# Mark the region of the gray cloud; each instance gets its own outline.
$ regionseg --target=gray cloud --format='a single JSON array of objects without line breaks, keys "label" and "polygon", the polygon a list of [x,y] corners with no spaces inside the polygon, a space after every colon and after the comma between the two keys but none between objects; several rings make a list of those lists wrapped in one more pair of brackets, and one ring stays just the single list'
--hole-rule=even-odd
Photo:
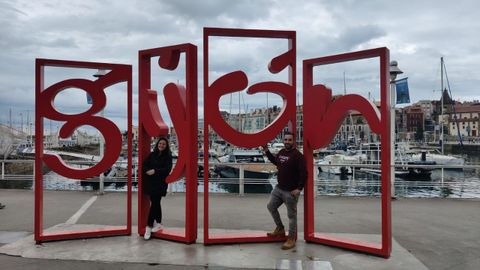
[{"label": "gray cloud", "polygon": [[378,26],[374,25],[366,25],[360,26],[350,27],[343,31],[339,36],[333,43],[340,45],[346,50],[352,50],[360,45],[370,41],[374,39],[379,38],[386,35],[386,31]]},{"label": "gray cloud", "polygon": [[233,24],[240,22],[255,20],[269,14],[269,9],[276,1],[257,1],[253,0],[231,1],[219,1],[213,0],[197,1],[181,0],[173,1],[163,0],[159,2],[158,6],[164,9],[165,13],[176,14],[180,17],[186,20],[193,21],[197,24],[206,23],[213,23],[217,24],[219,19],[226,22],[230,21]]},{"label": "gray cloud", "polygon": [[[329,1],[253,1],[186,1],[96,1],[92,0],[72,1],[36,1],[18,0],[0,2],[0,100],[0,122],[5,123],[7,113],[12,106],[14,110],[33,110],[34,76],[34,59],[38,57],[45,58],[82,60],[132,64],[134,68],[134,103],[136,98],[138,50],[188,42],[199,45],[199,103],[202,107],[203,81],[203,27],[220,27],[295,30],[297,34],[297,84],[301,87],[301,60],[325,55],[384,46],[390,48],[391,58],[398,61],[404,77],[409,77],[412,101],[434,97],[438,94],[432,91],[439,88],[439,58],[445,56],[454,98],[465,100],[479,97],[477,87],[480,83],[478,64],[480,60],[478,30],[480,26],[477,1],[448,2],[407,0],[395,5],[387,1],[359,1],[351,0]],[[286,49],[285,43],[259,42],[251,40],[241,43],[226,42],[217,44],[210,68],[213,78],[240,68],[247,73],[251,83],[270,79],[285,80],[285,74],[272,76],[266,69],[269,59]],[[348,84],[357,89],[371,88],[372,77],[361,67],[342,67],[337,70],[331,68],[329,76],[338,82],[342,80],[343,71],[347,72]],[[265,105],[265,98],[244,96],[245,102],[250,107]],[[183,71],[168,75],[168,80],[183,79]],[[229,106],[229,97],[223,102]]]}]

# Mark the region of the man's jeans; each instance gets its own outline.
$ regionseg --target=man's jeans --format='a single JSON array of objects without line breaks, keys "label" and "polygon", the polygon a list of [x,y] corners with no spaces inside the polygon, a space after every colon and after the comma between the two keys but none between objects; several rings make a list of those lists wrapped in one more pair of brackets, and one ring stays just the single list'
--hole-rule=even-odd
[{"label": "man's jeans", "polygon": [[284,227],[279,213],[278,209],[284,202],[287,209],[287,213],[289,221],[289,236],[295,236],[296,231],[297,227],[297,209],[298,197],[293,196],[289,191],[282,190],[276,186],[272,192],[269,203],[268,202],[267,207],[274,220],[275,224],[280,227]]}]

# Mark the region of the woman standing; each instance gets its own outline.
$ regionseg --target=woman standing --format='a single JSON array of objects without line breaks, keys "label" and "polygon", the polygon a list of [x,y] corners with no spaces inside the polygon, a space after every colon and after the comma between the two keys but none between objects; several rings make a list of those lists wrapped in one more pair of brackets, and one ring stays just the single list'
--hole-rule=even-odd
[{"label": "woman standing", "polygon": [[[157,142],[154,148],[153,152],[151,152],[143,164],[143,171],[144,189],[149,196],[151,201],[146,230],[144,236],[144,240],[149,240],[152,232],[156,232],[162,229],[162,214],[160,201],[162,197],[166,196],[167,189],[168,185],[165,181],[172,168],[172,156],[168,140],[162,137]],[[155,227],[154,222],[156,222]]]}]

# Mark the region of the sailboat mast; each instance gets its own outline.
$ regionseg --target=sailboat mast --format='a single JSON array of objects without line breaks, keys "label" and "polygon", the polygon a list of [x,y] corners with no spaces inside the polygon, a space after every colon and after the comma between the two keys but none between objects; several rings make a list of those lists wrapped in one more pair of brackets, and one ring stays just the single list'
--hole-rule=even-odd
[{"label": "sailboat mast", "polygon": [[11,131],[13,126],[12,123],[12,110],[13,109],[9,108],[9,127]]},{"label": "sailboat mast", "polygon": [[[354,127],[353,123],[353,119],[351,113],[351,111],[348,112],[349,116],[349,117],[345,119],[345,128],[349,127],[349,131],[350,131],[355,142],[356,144],[356,136]],[[344,70],[343,74],[343,78],[344,94],[345,95],[347,94],[346,85],[346,74]],[[348,131],[346,131],[346,137],[347,145],[350,140]],[[348,123],[348,120],[350,120],[350,123]]]},{"label": "sailboat mast", "polygon": [[241,111],[241,93],[239,90],[238,94],[239,92],[238,99],[238,114],[239,128],[240,132],[242,132],[242,128]]},{"label": "sailboat mast", "polygon": [[[343,135],[345,144],[348,144],[348,137],[349,135],[347,130],[348,126],[348,118],[345,118],[344,125],[343,124],[344,131]],[[344,95],[346,95],[346,87],[345,70],[343,73],[343,81],[344,91]]]},{"label": "sailboat mast", "polygon": [[269,119],[269,108],[268,95],[268,91],[266,94],[266,102],[267,112],[267,116],[266,125],[264,126],[268,126],[270,122]]},{"label": "sailboat mast", "polygon": [[443,76],[443,67],[444,69],[443,57],[441,57],[441,98],[441,139],[441,150],[442,156],[444,153],[444,126],[443,128],[444,122],[444,98],[443,91],[444,93]]}]

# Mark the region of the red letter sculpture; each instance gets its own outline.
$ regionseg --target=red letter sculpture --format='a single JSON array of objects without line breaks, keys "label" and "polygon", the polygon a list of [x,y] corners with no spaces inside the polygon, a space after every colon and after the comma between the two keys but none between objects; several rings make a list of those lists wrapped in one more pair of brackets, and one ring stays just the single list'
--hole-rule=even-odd
[{"label": "red letter sculpture", "polygon": [[[131,184],[132,152],[131,123],[132,111],[131,66],[113,64],[36,59],[35,190],[35,238],[37,242],[66,239],[131,234]],[[382,256],[388,258],[391,251],[391,209],[390,178],[392,172],[390,94],[388,90],[389,52],[385,47],[370,50],[303,60],[303,88],[304,152],[308,167],[308,179],[305,186],[304,217],[304,237],[306,241],[346,248]],[[296,131],[296,35],[294,31],[287,31],[204,28],[204,143],[204,244],[284,241],[286,238],[270,237],[264,232],[210,234],[209,221],[209,133],[210,127],[220,136],[234,146],[251,148],[264,145],[273,140],[287,125],[291,131]],[[314,223],[314,181],[313,150],[327,146],[336,133],[350,110],[355,110],[364,115],[373,131],[381,136],[381,205],[382,237],[381,243],[372,243],[340,238],[328,234],[315,232]],[[156,91],[151,89],[151,59],[159,56],[158,67],[168,70],[175,70],[179,63],[181,54],[185,53],[186,87],[178,84],[168,83],[163,89],[168,110],[178,137],[178,159],[166,183],[171,183],[186,178],[185,229],[167,229],[153,233],[153,237],[188,243],[194,243],[197,237],[198,127],[197,96],[197,47],[191,44],[182,44],[139,51],[139,103],[138,234],[144,235],[150,202],[142,187],[142,163],[151,151],[152,137],[168,135],[169,130],[160,113]],[[128,169],[127,227],[117,226],[89,231],[43,233],[43,183],[42,166],[46,165],[53,171],[63,176],[74,179],[83,179],[97,176],[110,168],[116,162],[122,147],[121,132],[113,122],[97,115],[106,105],[105,88],[121,82],[128,82]],[[288,50],[272,59],[268,68],[270,73],[278,73],[288,68],[288,82],[270,81],[249,85],[248,75],[241,71],[232,71],[209,83],[209,37],[266,38],[288,40]],[[316,66],[376,57],[379,57],[381,105],[380,111],[368,100],[359,95],[349,94],[332,101],[332,92],[325,85],[313,85],[313,68]],[[68,137],[80,126],[87,125],[97,128],[106,140],[106,155],[94,166],[84,169],[70,167],[57,155],[43,153],[43,122],[44,118],[65,122],[59,131],[62,138]],[[219,102],[222,96],[246,89],[249,95],[264,92],[275,93],[283,98],[283,107],[278,117],[265,128],[257,133],[250,134],[242,133],[231,127],[221,115]],[[55,109],[53,102],[58,93],[67,88],[78,88],[87,92],[94,99],[91,108],[79,114],[63,114]],[[58,82],[44,89],[44,67],[61,67],[111,70],[106,75],[94,81],[83,79],[70,79]]]},{"label": "red letter sculpture", "polygon": [[[208,168],[209,126],[213,128],[216,133],[231,144],[236,146],[250,148],[264,145],[272,140],[290,123],[292,132],[296,130],[296,41],[295,31],[287,31],[251,30],[238,29],[204,28],[204,109],[205,113],[204,124],[204,168]],[[285,53],[272,59],[268,68],[271,73],[277,73],[287,68],[289,72],[289,83],[271,81],[258,83],[248,87],[248,80],[247,75],[241,71],[235,71],[220,77],[210,85],[209,80],[209,52],[208,39],[212,36],[235,37],[266,38],[287,39],[289,46]],[[269,92],[279,94],[283,99],[283,107],[279,117],[263,130],[257,133],[249,134],[241,133],[230,126],[221,116],[219,106],[219,101],[222,96],[234,92],[241,91],[247,87],[247,93],[252,94],[263,92]],[[226,243],[284,241],[283,238],[266,237],[266,233],[234,234],[209,234],[209,224],[208,173],[204,173],[204,244]]]},{"label": "red letter sculpture", "polygon": [[[71,179],[84,179],[97,176],[112,167],[119,157],[122,147],[122,134],[115,124],[104,117],[96,116],[106,105],[106,97],[104,89],[112,85],[123,82],[127,82],[127,100],[126,105],[128,112],[128,168],[131,168],[132,162],[131,155],[132,151],[131,124],[132,114],[131,65],[67,61],[43,59],[36,59],[36,121],[35,127],[36,131],[35,148],[35,238],[37,242],[69,239],[131,234],[131,169],[128,170],[127,217],[127,226],[112,226],[100,229],[64,232],[58,233],[43,233],[43,179],[42,166],[45,165],[58,174]],[[43,150],[43,118],[65,122],[59,131],[60,138],[68,138],[80,126],[87,125],[97,128],[105,139],[105,154],[99,162],[93,166],[86,169],[80,169],[68,166],[57,154],[46,154]],[[59,92],[69,88],[78,88],[87,92],[92,98],[92,105],[90,109],[80,114],[64,114],[56,110],[53,104],[56,96]],[[97,69],[111,70],[106,74],[94,81],[83,79],[70,79],[58,82],[44,89],[44,67],[59,67]]]},{"label": "red letter sculpture", "polygon": [[174,46],[143,50],[139,52],[139,158],[138,233],[144,235],[150,202],[147,195],[143,194],[142,171],[142,162],[150,152],[151,138],[157,136],[164,136],[168,134],[168,127],[162,118],[157,104],[157,92],[151,89],[151,58],[160,56],[158,64],[161,69],[175,70],[178,65],[181,53],[185,53],[186,71],[186,87],[171,82],[164,87],[164,94],[169,113],[178,136],[178,159],[171,173],[167,179],[167,184],[181,180],[185,175],[186,187],[185,231],[167,228],[152,234],[154,237],[188,243],[196,242],[197,232],[197,172],[198,164],[197,135],[198,131],[197,114],[197,47],[191,44],[183,44]]},{"label": "red letter sculpture", "polygon": [[[391,250],[391,218],[390,171],[391,157],[390,152],[391,138],[390,115],[390,92],[388,91],[389,55],[388,49],[383,48],[305,60],[303,61],[304,113],[304,152],[308,166],[308,178],[305,190],[305,209],[304,236],[306,241],[320,243],[355,250],[378,255],[389,258]],[[355,110],[364,115],[372,131],[380,135],[382,144],[381,161],[381,175],[382,211],[381,215],[382,225],[382,240],[380,244],[340,238],[334,236],[314,232],[314,219],[313,150],[327,146],[335,135],[349,110]],[[313,66],[324,65],[374,57],[379,57],[380,71],[381,115],[373,103],[359,95],[349,94],[332,101],[331,90],[322,85],[313,85]]]}]

